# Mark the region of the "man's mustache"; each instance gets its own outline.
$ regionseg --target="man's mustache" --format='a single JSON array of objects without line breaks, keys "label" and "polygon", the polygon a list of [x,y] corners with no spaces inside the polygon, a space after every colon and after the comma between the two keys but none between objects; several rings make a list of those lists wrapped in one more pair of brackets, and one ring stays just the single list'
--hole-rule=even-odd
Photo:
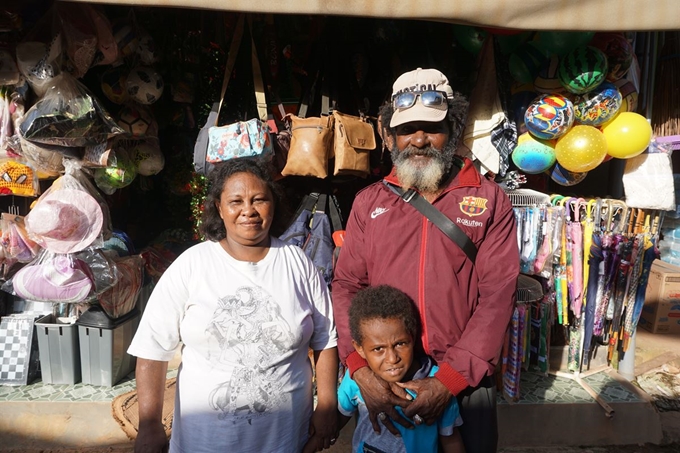
[{"label": "man's mustache", "polygon": [[399,153],[399,158],[407,158],[415,156],[436,157],[441,156],[441,151],[431,146],[423,148],[418,148],[414,146],[409,146]]}]

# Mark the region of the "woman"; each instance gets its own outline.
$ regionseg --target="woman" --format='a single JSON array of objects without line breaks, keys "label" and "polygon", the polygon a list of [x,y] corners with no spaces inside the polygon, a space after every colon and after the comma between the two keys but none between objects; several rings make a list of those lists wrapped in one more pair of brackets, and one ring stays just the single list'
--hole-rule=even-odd
[{"label": "woman", "polygon": [[[135,453],[166,451],[168,447],[161,420],[162,403],[168,362],[181,341],[182,359],[178,374],[170,452],[184,453],[207,452],[283,452],[318,451],[329,447],[336,437],[336,407],[337,361],[336,336],[328,290],[319,272],[299,248],[289,245],[270,235],[270,229],[278,220],[280,198],[266,167],[258,159],[238,158],[216,165],[211,174],[201,231],[208,240],[192,247],[179,256],[161,277],[148,302],[139,327],[128,352],[138,357],[136,373],[140,421]],[[318,405],[313,414],[312,375],[308,352],[310,347],[315,351]]]}]

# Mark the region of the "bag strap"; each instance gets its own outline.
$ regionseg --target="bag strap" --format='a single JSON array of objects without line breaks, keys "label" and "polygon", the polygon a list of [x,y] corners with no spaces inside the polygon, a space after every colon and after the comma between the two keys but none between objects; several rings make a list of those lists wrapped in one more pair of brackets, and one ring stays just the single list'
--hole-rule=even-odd
[{"label": "bag strap", "polygon": [[232,39],[230,47],[222,84],[220,98],[214,125],[217,126],[219,116],[229,82],[240,46],[244,29],[245,14],[240,14]]},{"label": "bag strap", "polygon": [[261,69],[254,38],[253,36],[252,19],[249,15],[248,19],[251,41],[251,54],[253,78],[258,116],[262,122],[267,122],[268,117],[267,110],[267,105],[263,80]]},{"label": "bag strap", "polygon": [[337,200],[335,196],[331,195],[328,202],[329,204],[329,215],[331,222],[333,232],[337,232],[343,230],[342,221],[341,215],[337,204]]},{"label": "bag strap", "polygon": [[403,200],[412,205],[462,249],[474,265],[477,253],[477,248],[468,236],[455,223],[434,206],[412,189],[406,191],[384,180],[382,181],[391,191],[400,196]]}]

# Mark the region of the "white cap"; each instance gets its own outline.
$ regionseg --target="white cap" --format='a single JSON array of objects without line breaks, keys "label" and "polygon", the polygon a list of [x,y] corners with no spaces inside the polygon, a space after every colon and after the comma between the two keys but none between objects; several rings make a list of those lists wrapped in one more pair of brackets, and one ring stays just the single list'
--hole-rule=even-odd
[{"label": "white cap", "polygon": [[[397,95],[406,92],[439,91],[446,93],[448,99],[453,98],[453,91],[446,76],[438,70],[417,68],[417,69],[403,74],[394,82],[393,87],[392,98]],[[416,103],[411,107],[403,109],[396,108],[390,122],[390,127],[395,127],[408,122],[417,121],[438,122],[446,118],[448,109],[448,103],[436,106],[425,106],[420,101],[416,101]]]}]

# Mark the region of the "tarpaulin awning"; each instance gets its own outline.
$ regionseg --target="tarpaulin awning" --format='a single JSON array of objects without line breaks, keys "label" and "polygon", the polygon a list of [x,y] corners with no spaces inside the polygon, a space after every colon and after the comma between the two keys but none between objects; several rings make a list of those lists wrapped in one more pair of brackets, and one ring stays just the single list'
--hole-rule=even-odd
[{"label": "tarpaulin awning", "polygon": [[120,4],[136,6],[183,7],[188,8],[263,13],[290,14],[336,15],[412,19],[453,22],[480,26],[532,30],[568,30],[599,31],[610,30],[631,31],[680,29],[680,2],[676,0],[449,0],[230,0],[73,0],[78,2]]}]

